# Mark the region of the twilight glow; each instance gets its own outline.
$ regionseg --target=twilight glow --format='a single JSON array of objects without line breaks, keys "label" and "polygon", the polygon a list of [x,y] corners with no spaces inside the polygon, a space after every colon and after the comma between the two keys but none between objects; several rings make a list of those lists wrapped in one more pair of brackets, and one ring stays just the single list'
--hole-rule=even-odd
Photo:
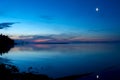
[{"label": "twilight glow", "polygon": [[[0,0],[0,33],[8,35],[12,38],[17,40],[21,40],[37,42],[45,42],[50,41],[54,42],[60,41],[64,42],[71,41],[120,41],[120,1],[118,0],[91,0],[93,1],[87,0]],[[5,28],[3,27],[6,26]]]}]

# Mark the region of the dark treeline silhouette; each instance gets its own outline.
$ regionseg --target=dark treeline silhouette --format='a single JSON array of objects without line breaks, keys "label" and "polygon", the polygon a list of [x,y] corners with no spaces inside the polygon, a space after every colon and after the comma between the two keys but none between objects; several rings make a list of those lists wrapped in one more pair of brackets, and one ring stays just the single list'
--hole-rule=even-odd
[{"label": "dark treeline silhouette", "polygon": [[51,79],[47,77],[49,76],[44,75],[40,75],[34,74],[30,72],[28,73],[24,72],[20,73],[18,68],[17,67],[13,65],[5,64],[1,63],[3,64],[0,64],[0,80],[51,80]]},{"label": "dark treeline silhouette", "polygon": [[10,49],[10,48],[14,47],[14,40],[10,39],[8,36],[0,34],[0,55],[4,54],[2,53],[7,53]]},{"label": "dark treeline silhouette", "polygon": [[14,44],[14,40],[10,39],[8,36],[0,34],[0,44],[3,46],[13,45]]},{"label": "dark treeline silhouette", "polygon": [[31,72],[20,72],[18,68],[17,67],[13,65],[5,64],[1,63],[3,64],[0,64],[0,80],[74,80],[84,77],[91,75],[91,73],[87,73],[78,75],[68,76],[60,78],[56,78],[56,79],[48,77],[47,75],[41,74],[35,74]]}]

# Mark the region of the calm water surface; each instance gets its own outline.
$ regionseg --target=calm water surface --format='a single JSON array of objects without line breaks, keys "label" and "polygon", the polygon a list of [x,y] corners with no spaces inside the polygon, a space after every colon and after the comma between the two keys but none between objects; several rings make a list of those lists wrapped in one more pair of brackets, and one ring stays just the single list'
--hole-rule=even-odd
[{"label": "calm water surface", "polygon": [[83,44],[50,44],[42,45],[38,44],[34,45],[33,44],[25,45],[19,46],[21,45],[17,45],[13,48],[7,53],[0,56],[0,58],[7,59],[6,63],[12,64],[18,66],[18,68],[22,71],[28,71],[28,67],[32,67],[32,71],[35,72],[48,75],[49,77],[53,77],[53,78],[66,76],[80,74],[89,72],[93,72],[98,73],[101,71],[109,69],[112,67],[113,68],[118,68],[120,65],[120,44],[116,43],[99,43],[95,44],[89,43]]}]

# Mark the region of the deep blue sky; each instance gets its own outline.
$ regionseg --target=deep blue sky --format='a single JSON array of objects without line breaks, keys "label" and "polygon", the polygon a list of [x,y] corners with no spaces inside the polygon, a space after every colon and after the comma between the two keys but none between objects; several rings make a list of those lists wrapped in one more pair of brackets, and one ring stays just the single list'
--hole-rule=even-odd
[{"label": "deep blue sky", "polygon": [[[0,33],[6,34],[9,35],[18,36],[22,35],[26,36],[31,35],[59,35],[59,37],[69,37],[73,37],[76,39],[86,38],[87,39],[91,38],[104,39],[104,38],[111,39],[119,39],[120,35],[120,0],[0,0],[0,23],[9,22],[14,22],[16,23],[12,25],[12,27],[5,29],[0,29]],[[99,10],[97,13],[96,8],[99,8]]]}]

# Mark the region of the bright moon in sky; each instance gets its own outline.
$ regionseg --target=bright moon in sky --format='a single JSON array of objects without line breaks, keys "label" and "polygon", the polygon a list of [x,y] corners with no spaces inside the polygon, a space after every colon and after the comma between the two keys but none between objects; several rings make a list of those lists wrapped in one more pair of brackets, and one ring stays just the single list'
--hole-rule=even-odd
[{"label": "bright moon in sky", "polygon": [[100,11],[99,10],[99,8],[96,8],[96,12]]}]

